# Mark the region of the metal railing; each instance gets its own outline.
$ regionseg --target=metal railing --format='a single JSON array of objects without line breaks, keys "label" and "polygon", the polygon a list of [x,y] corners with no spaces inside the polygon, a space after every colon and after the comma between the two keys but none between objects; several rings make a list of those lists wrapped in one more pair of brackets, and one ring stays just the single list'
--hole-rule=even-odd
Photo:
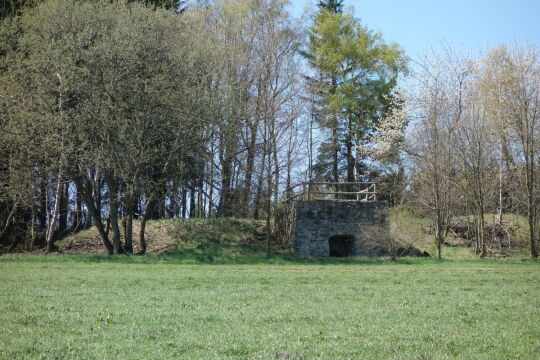
[{"label": "metal railing", "polygon": [[298,184],[292,187],[288,190],[289,194],[287,201],[296,200],[296,201],[323,200],[350,201],[365,202],[373,202],[377,201],[376,183],[372,182],[308,182]]}]

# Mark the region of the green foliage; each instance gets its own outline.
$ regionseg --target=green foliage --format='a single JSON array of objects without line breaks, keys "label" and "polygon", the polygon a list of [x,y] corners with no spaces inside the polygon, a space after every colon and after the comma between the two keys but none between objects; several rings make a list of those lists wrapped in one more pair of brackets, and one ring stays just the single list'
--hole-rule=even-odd
[{"label": "green foliage", "polygon": [[397,44],[388,45],[383,42],[380,34],[371,31],[364,27],[351,15],[321,11],[315,17],[310,38],[310,53],[314,59],[312,65],[328,77],[335,77],[337,82],[335,92],[327,92],[324,101],[330,112],[339,112],[343,117],[354,116],[365,123],[356,125],[360,129],[362,124],[366,127],[371,126],[369,122],[374,120],[383,113],[384,107],[387,103],[383,100],[395,86],[398,74],[405,69],[405,61],[403,53]]},{"label": "green foliage", "polygon": [[25,8],[29,8],[34,6],[38,4],[44,0],[2,0],[0,7],[0,21],[5,18],[15,17],[22,12]]},{"label": "green foliage", "polygon": [[343,6],[343,0],[320,0],[317,2],[317,6],[321,9],[325,9],[329,11],[337,13],[342,12]]},{"label": "green foliage", "polygon": [[[325,127],[339,134],[339,141],[352,143],[364,140],[375,129],[376,121],[388,111],[392,103],[391,93],[396,85],[398,75],[405,70],[406,60],[403,52],[397,44],[384,44],[381,34],[370,31],[349,13],[343,13],[329,10],[322,6],[320,11],[316,13],[309,34],[308,49],[302,52],[318,75],[308,78],[310,90],[318,107],[318,121]],[[334,142],[333,147],[340,146]]]},{"label": "green foliage", "polygon": [[[182,1],[93,1],[51,0],[22,13],[0,29],[0,119],[3,131],[0,135],[1,170],[0,187],[9,182],[19,184],[17,196],[25,192],[26,222],[38,199],[43,199],[36,214],[42,229],[49,223],[51,205],[60,196],[46,187],[55,179],[63,180],[86,206],[81,212],[91,216],[107,248],[107,236],[99,225],[110,212],[119,218],[130,219],[136,209],[144,218],[189,212],[192,217],[213,214],[232,216],[234,207],[240,214],[255,213],[264,203],[261,178],[267,174],[259,169],[263,150],[269,154],[286,140],[290,142],[289,159],[298,151],[300,142],[289,140],[302,130],[296,124],[301,115],[299,71],[301,65],[295,53],[301,36],[298,26],[290,24],[285,1],[224,0],[202,8],[193,2],[185,12],[178,8],[186,3]],[[0,219],[3,224],[15,199],[8,202],[0,204]],[[71,191],[61,205],[71,213],[76,202]],[[114,239],[118,239],[117,219],[111,219]],[[269,130],[263,140],[263,123]],[[277,173],[269,177],[276,184]]]},{"label": "green foliage", "polygon": [[187,0],[131,0],[131,2],[141,2],[145,4],[146,6],[158,8],[162,8],[170,10],[181,11],[182,9],[181,7],[186,4]]},{"label": "green foliage", "polygon": [[[21,18],[22,34],[18,41],[18,52],[11,54],[9,80],[16,95],[12,101],[21,111],[14,114],[14,127],[22,121],[31,129],[28,140],[35,139],[33,145],[43,147],[38,154],[46,154],[52,158],[64,158],[64,166],[69,163],[74,171],[98,164],[107,168],[118,166],[136,166],[147,172],[158,157],[157,151],[145,151],[147,147],[171,146],[171,137],[179,134],[179,119],[173,116],[181,111],[185,101],[176,79],[185,79],[186,75],[179,72],[180,61],[186,61],[180,48],[183,42],[181,25],[173,15],[160,10],[152,11],[137,3],[129,6],[120,4],[62,1],[49,1]],[[140,152],[136,164],[129,164],[136,149]],[[36,139],[33,134],[43,134]],[[110,141],[113,133],[116,141]]]},{"label": "green foliage", "polygon": [[209,77],[210,70],[206,66],[213,58],[206,53],[211,38],[194,36],[203,24],[192,24],[187,17],[181,21],[176,13],[159,8],[153,10],[140,3],[104,2],[78,2],[66,0],[53,0],[43,3],[1,29],[10,35],[7,42],[2,44],[3,57],[0,68],[5,70],[0,79],[3,89],[10,89],[0,93],[0,106],[6,108],[5,140],[10,146],[10,167],[24,174],[36,169],[45,174],[51,171],[62,171],[65,176],[76,179],[98,170],[123,180],[126,192],[151,193],[162,186],[166,176],[180,173],[185,158],[197,156],[198,141],[206,124],[202,117],[208,103]]}]

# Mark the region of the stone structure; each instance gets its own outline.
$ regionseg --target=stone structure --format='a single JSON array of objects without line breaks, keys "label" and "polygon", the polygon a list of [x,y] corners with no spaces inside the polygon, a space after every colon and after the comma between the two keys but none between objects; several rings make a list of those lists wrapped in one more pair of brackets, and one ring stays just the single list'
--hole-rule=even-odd
[{"label": "stone structure", "polygon": [[376,225],[385,226],[386,218],[382,203],[375,202],[340,201],[332,200],[314,200],[310,201],[296,201],[296,223],[293,244],[294,249],[299,255],[320,256],[341,256],[364,255],[376,255],[376,250],[366,242],[364,230],[367,226]]}]

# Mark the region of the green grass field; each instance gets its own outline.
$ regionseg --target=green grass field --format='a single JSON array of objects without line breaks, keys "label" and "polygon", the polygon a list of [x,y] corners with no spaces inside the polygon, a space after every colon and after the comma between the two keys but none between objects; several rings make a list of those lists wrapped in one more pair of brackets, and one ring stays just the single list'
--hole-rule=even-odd
[{"label": "green grass field", "polygon": [[466,260],[402,259],[397,263],[361,258],[324,263],[314,259],[301,260],[281,255],[268,261],[258,258],[247,264],[178,264],[172,256],[122,257],[108,258],[100,255],[34,256],[9,255],[0,257],[0,359],[170,359],[174,358],[215,359],[313,359],[538,359],[540,352],[540,263],[527,260]]},{"label": "green grass field", "polygon": [[[447,359],[540,359],[540,262],[529,260],[526,248],[518,248],[481,260],[468,246],[447,246],[443,251],[443,262],[432,258],[402,258],[397,263],[375,258],[300,258],[291,254],[287,246],[275,246],[272,259],[265,258],[264,222],[242,219],[197,219],[186,221],[150,221],[148,228],[149,254],[145,256],[105,256],[94,229],[88,229],[65,239],[57,245],[65,255],[6,255],[0,257],[0,359],[234,359]],[[435,255],[432,237],[426,230],[430,223],[403,211],[391,217],[390,228],[403,240]]]}]

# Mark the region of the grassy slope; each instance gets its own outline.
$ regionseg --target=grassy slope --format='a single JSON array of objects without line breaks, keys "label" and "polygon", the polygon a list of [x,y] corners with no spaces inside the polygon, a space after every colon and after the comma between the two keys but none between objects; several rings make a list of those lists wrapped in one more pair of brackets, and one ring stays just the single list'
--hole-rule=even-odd
[{"label": "grassy slope", "polygon": [[88,261],[88,257],[3,256],[0,260],[0,359],[33,358],[97,359],[112,358],[154,359],[177,358],[395,358],[436,359],[452,358],[483,359],[537,358],[540,347],[540,291],[540,265],[531,261],[448,261],[440,263],[429,259],[415,259],[396,264],[380,261],[351,264],[312,264],[194,265],[161,263],[154,257],[131,257],[121,263],[102,257],[100,262]]},{"label": "grassy slope", "polygon": [[[222,218],[210,218],[212,219],[166,220],[148,221],[146,229],[146,238],[148,245],[148,252],[152,254],[159,254],[187,260],[197,260],[201,262],[210,261],[214,258],[229,258],[248,255],[260,255],[265,253],[265,231],[264,222],[250,219]],[[56,244],[63,253],[105,254],[95,228],[91,227],[76,234],[71,235]],[[138,252],[138,239],[139,223],[134,221],[134,251]],[[283,254],[284,248],[276,246],[276,251]]]},{"label": "grassy slope", "polygon": [[[149,254],[158,254],[161,259],[172,259],[176,262],[191,263],[225,262],[230,263],[252,263],[256,259],[263,259],[266,250],[264,221],[230,218],[214,218],[210,219],[168,220],[148,221],[146,235]],[[429,219],[416,217],[406,210],[399,212],[392,212],[389,218],[390,230],[395,238],[402,242],[413,245],[435,256],[436,251],[433,241],[433,235],[427,232],[431,223]],[[105,254],[96,231],[94,227],[70,236],[57,243],[60,250],[68,254]],[[529,257],[526,218],[506,215],[504,221],[517,229],[511,241],[515,246],[511,251],[505,251],[504,256],[515,258],[525,258]],[[469,246],[449,246],[444,249],[442,257],[472,259],[477,257]],[[273,252],[282,255],[291,254],[289,247],[276,245]],[[138,222],[134,222],[134,250],[138,252]],[[450,243],[454,242],[451,235],[447,239]],[[499,257],[500,253],[496,252],[492,255]]]},{"label": "grassy slope", "polygon": [[[434,242],[434,235],[427,230],[431,227],[431,219],[414,216],[410,211],[405,209],[399,212],[395,211],[390,211],[389,222],[390,230],[394,237],[400,241],[416,246],[421,249],[426,251],[433,256],[436,254],[436,248]],[[503,221],[505,227],[514,229],[510,239],[513,246],[510,250],[506,250],[502,253],[496,249],[493,250],[488,248],[488,256],[501,257],[501,256],[515,258],[526,258],[530,257],[529,244],[529,235],[527,221],[526,217],[510,214],[504,214]],[[459,246],[448,246],[444,248],[442,252],[443,256],[448,258],[473,259],[478,257],[471,247],[461,245]],[[446,241],[451,244],[463,244],[463,241],[449,234]],[[462,220],[474,221],[471,215],[469,218],[465,217],[456,217],[452,219],[453,221]],[[492,214],[486,214],[486,221],[494,221],[496,215]]]}]

